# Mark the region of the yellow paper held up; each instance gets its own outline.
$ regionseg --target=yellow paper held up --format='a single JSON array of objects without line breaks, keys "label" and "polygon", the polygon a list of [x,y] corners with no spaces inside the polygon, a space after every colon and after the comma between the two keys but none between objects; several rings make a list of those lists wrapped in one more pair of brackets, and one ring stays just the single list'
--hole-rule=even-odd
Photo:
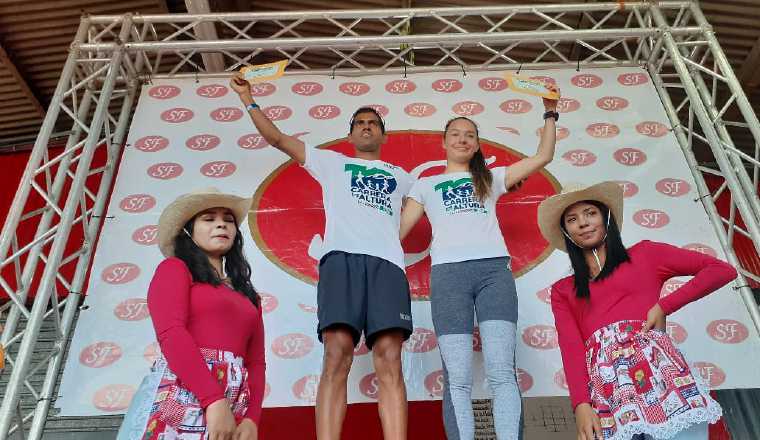
[{"label": "yellow paper held up", "polygon": [[282,76],[284,73],[285,68],[288,62],[287,60],[281,60],[276,62],[264,64],[243,67],[240,71],[243,75],[244,79],[250,83],[256,83],[276,79]]}]

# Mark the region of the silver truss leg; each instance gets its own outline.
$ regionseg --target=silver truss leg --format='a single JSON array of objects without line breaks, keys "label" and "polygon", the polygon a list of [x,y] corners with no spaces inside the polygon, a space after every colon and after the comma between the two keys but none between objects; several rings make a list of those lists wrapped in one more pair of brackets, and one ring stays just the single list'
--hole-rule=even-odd
[{"label": "silver truss leg", "polygon": [[51,401],[51,397],[58,379],[58,374],[63,361],[68,339],[81,297],[81,288],[84,284],[91,257],[103,217],[112,181],[121,152],[122,143],[126,134],[136,91],[133,84],[128,90],[123,102],[114,139],[108,150],[107,169],[102,175],[91,220],[88,226],[83,246],[87,248],[87,252],[79,259],[72,282],[72,289],[61,317],[61,333],[55,345],[55,353],[49,362],[44,382],[42,386],[41,397],[37,404],[27,439],[40,440],[42,437]]},{"label": "silver truss leg", "polygon": [[760,254],[760,226],[744,191],[740,181],[722,145],[721,140],[713,124],[707,109],[701,98],[698,88],[690,74],[688,67],[682,58],[679,49],[673,36],[670,32],[666,21],[659,8],[654,3],[651,8],[651,12],[656,24],[661,28],[664,48],[667,50],[689,98],[692,109],[697,117],[720,169],[722,170],[733,199],[747,226],[748,231],[755,245],[756,249]]},{"label": "silver truss leg", "polygon": [[[687,162],[697,187],[699,199],[707,213],[722,248],[728,259],[729,263],[738,268],[741,264],[734,251],[711,193],[705,181],[684,130],[679,119],[678,112],[673,104],[662,79],[657,72],[657,67],[650,63],[648,69],[656,89],[661,99],[672,127],[676,127],[674,132]],[[746,279],[740,272],[738,290],[751,316],[758,337],[760,337],[760,313]]]},{"label": "silver truss leg", "polygon": [[[53,242],[47,262],[25,331],[0,410],[0,438],[6,437],[11,427],[13,409],[18,405],[20,390],[24,383],[40,328],[51,296],[56,288],[56,277],[76,212],[84,195],[85,182],[89,172],[89,166],[100,139],[100,134],[108,112],[111,95],[120,70],[124,50],[122,45],[113,52],[89,131],[65,205],[60,221],[56,236]],[[126,16],[123,20],[119,37],[121,43],[128,40],[131,24],[131,16]],[[72,51],[65,67],[73,71],[76,51]],[[79,270],[81,264],[77,266],[80,284],[84,281],[84,270]],[[63,92],[63,78],[57,90],[60,100]],[[104,196],[103,187],[110,187],[110,178],[105,186],[102,182],[100,193]],[[47,146],[47,138],[42,143],[39,137],[35,149],[40,144]],[[102,211],[105,196],[98,200]],[[86,258],[80,257],[85,259],[84,265],[85,269],[90,261]],[[19,427],[23,427],[23,421],[19,419]],[[90,256],[91,250],[82,255]],[[44,425],[44,417],[38,422]],[[41,433],[42,428],[36,428]]]}]

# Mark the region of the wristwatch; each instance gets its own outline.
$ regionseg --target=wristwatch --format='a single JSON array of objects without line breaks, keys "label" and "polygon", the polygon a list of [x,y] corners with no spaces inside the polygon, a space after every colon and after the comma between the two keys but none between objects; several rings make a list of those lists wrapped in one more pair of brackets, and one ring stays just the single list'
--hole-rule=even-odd
[{"label": "wristwatch", "polygon": [[555,122],[559,120],[559,113],[555,111],[546,111],[543,115],[543,119],[554,118]]},{"label": "wristwatch", "polygon": [[254,102],[255,103],[253,103],[246,105],[246,109],[249,111],[260,108],[260,106]]}]

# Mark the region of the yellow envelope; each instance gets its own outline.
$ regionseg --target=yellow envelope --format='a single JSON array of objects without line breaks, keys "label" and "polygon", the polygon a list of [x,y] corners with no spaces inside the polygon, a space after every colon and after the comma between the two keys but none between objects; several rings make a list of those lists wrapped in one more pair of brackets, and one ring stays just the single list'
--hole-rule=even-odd
[{"label": "yellow envelope", "polygon": [[557,92],[549,91],[543,81],[526,77],[518,76],[508,73],[504,75],[509,88],[514,91],[520,93],[543,97],[549,99],[555,100],[559,98],[559,94]]},{"label": "yellow envelope", "polygon": [[285,68],[288,62],[287,60],[281,60],[276,62],[264,64],[243,67],[240,71],[242,73],[245,80],[252,84],[269,80],[273,80],[281,77],[284,73]]}]

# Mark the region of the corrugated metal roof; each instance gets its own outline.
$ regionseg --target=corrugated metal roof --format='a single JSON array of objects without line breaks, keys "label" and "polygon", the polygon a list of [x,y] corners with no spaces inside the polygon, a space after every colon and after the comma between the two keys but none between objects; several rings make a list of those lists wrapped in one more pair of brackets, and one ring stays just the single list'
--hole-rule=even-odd
[{"label": "corrugated metal roof", "polygon": [[[115,2],[108,0],[76,0],[56,1],[0,0],[0,101],[4,104],[0,111],[0,145],[12,143],[27,143],[34,139],[55,88],[70,45],[82,14],[117,14],[132,12],[144,14],[161,13],[182,13],[187,11],[185,0],[126,0]],[[760,0],[703,0],[700,4],[705,14],[714,27],[717,37],[758,112],[760,112],[760,14]],[[212,12],[325,10],[330,9],[367,9],[413,7],[419,8],[485,6],[535,3],[578,3],[559,0],[547,0],[528,2],[517,0],[497,2],[478,0],[348,0],[335,1],[313,0],[208,0]],[[542,19],[529,17],[510,21],[509,30],[534,29]],[[424,21],[412,23],[411,33],[425,33],[434,31],[434,25]],[[543,45],[521,44],[515,55],[537,53],[545,49]],[[304,36],[334,35],[317,26],[298,28]],[[745,131],[732,129],[735,140],[747,148],[752,147],[750,138]],[[458,23],[472,31],[483,28],[485,24],[474,18],[469,18]],[[463,49],[457,54],[470,62],[477,62],[483,55]],[[375,34],[387,29],[373,29],[370,23],[361,23],[357,28],[364,34]],[[426,62],[433,55],[417,49],[415,59]],[[255,33],[268,36],[266,25],[259,24]],[[218,29],[221,38],[229,36],[229,30]],[[561,48],[566,52],[573,50],[569,43]],[[66,131],[70,126],[64,123],[57,130]],[[564,18],[581,22],[582,18],[578,16]],[[323,60],[328,67],[333,62],[329,57]]]}]

